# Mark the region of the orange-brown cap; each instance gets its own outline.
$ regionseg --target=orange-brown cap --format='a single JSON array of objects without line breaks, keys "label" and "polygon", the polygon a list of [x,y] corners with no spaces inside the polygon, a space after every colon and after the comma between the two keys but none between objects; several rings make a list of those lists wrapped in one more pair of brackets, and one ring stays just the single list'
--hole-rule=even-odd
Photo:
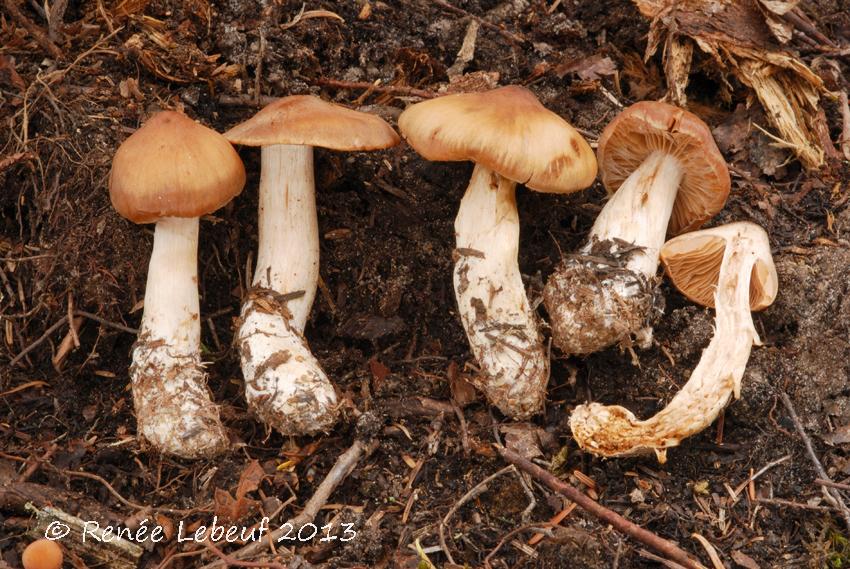
[{"label": "orange-brown cap", "polygon": [[534,190],[551,193],[570,193],[587,187],[593,183],[597,172],[596,160],[590,147],[578,132],[558,115],[545,108],[529,90],[519,86],[507,86],[486,92],[449,95],[415,104],[404,111],[399,118],[399,128],[412,147],[426,159],[434,161],[473,161]]},{"label": "orange-brown cap", "polygon": [[114,156],[109,179],[110,197],[114,208],[123,216],[136,223],[151,223],[165,217],[199,217],[220,208],[241,192],[246,180],[245,170],[241,160],[231,144],[221,135],[178,112],[164,111],[153,116],[139,129],[122,143]]},{"label": "orange-brown cap", "polygon": [[54,541],[46,539],[39,539],[29,544],[25,549],[22,555],[22,562],[24,569],[60,569],[63,561],[63,553],[59,545]]},{"label": "orange-brown cap", "polygon": [[376,150],[392,147],[400,142],[400,138],[390,125],[378,116],[348,109],[311,96],[289,96],[270,103],[248,120],[230,129],[224,135],[231,143],[250,146],[262,146],[278,144],[316,146],[333,150],[352,151]]},{"label": "orange-brown cap", "polygon": [[[750,222],[738,222],[694,232],[686,233],[667,241],[661,249],[661,260],[673,284],[689,299],[704,306],[715,308],[715,291],[718,283],[722,261],[727,247],[736,246],[746,248],[738,254],[750,253],[754,257],[750,281],[750,306],[753,311],[764,310],[774,302],[778,289],[778,278],[771,252],[768,236],[762,228]],[[737,246],[732,240],[737,236]]]},{"label": "orange-brown cap", "polygon": [[698,228],[723,208],[729,193],[731,184],[728,169],[707,125],[695,115],[678,107],[661,102],[643,101],[635,104],[622,111],[603,131],[598,141],[597,154],[603,182],[610,194],[616,192],[628,176],[635,171],[647,156],[658,149],[678,156],[684,172],[668,228],[670,235],[678,235]]}]

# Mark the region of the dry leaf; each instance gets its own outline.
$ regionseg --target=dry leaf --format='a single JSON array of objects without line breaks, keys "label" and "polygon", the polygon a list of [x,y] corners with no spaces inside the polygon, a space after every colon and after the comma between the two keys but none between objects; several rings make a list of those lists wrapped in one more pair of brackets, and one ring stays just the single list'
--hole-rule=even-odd
[{"label": "dry leaf", "polygon": [[227,491],[220,489],[215,490],[214,500],[215,504],[215,513],[222,521],[235,522],[243,518],[254,508],[258,505],[257,501],[247,497],[247,494],[256,490],[265,475],[264,471],[258,461],[252,460],[242,473],[235,494],[235,498]]},{"label": "dry leaf", "polygon": [[281,30],[285,30],[293,27],[302,21],[307,19],[324,18],[335,19],[345,24],[345,19],[333,12],[321,9],[317,10],[304,11],[303,10],[289,22],[280,26]]},{"label": "dry leaf", "polygon": [[477,400],[477,392],[473,386],[463,375],[458,372],[458,365],[454,362],[450,362],[447,372],[452,398],[458,406],[462,408]]},{"label": "dry leaf", "polygon": [[502,426],[500,430],[505,436],[505,446],[525,458],[529,460],[536,458],[542,457],[543,453],[540,447],[540,440],[538,434],[538,427],[528,423],[517,423]]},{"label": "dry leaf", "polygon": [[586,81],[597,80],[604,76],[613,75],[618,70],[616,65],[608,56],[604,57],[600,55],[594,55],[574,62],[564,63],[555,67],[554,72],[559,78],[563,78],[567,74],[574,73],[581,79]]},{"label": "dry leaf", "polygon": [[385,365],[377,359],[373,357],[369,362],[370,371],[373,377],[373,387],[375,391],[379,391],[382,384],[385,379],[390,373],[391,370]]},{"label": "dry leaf", "polygon": [[850,442],[850,425],[844,425],[837,428],[830,433],[823,435],[822,438],[827,444],[832,445],[846,444]]},{"label": "dry leaf", "polygon": [[730,555],[733,561],[738,565],[747,569],[760,569],[759,565],[749,556],[745,554],[739,550],[733,550]]}]

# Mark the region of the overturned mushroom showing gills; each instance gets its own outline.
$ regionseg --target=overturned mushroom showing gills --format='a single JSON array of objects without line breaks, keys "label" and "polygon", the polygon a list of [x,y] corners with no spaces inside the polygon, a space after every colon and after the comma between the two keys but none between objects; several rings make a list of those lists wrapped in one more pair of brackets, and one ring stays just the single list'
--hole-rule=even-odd
[{"label": "overturned mushroom showing gills", "polygon": [[401,139],[380,117],[347,109],[310,96],[290,96],[271,103],[247,121],[224,134],[234,144],[262,147],[261,156],[262,165],[259,190],[259,246],[251,293],[242,308],[241,323],[237,336],[248,404],[265,423],[286,435],[309,434],[327,430],[337,419],[337,400],[333,386],[310,350],[303,332],[315,296],[319,272],[319,241],[313,166],[313,146],[339,150],[357,151],[383,149],[396,145]]},{"label": "overturned mushroom showing gills", "polygon": [[651,320],[655,297],[660,249],[668,232],[675,235],[696,229],[718,212],[724,205],[730,189],[728,170],[707,126],[696,116],[680,108],[660,102],[640,102],[626,109],[607,126],[599,140],[597,153],[603,181],[611,196],[594,223],[587,243],[577,255],[566,256],[550,277],[544,290],[544,302],[551,321],[554,344],[566,354],[589,354],[618,343],[629,345],[634,336],[642,347],[651,342]]},{"label": "overturned mushroom showing gills", "polygon": [[662,464],[666,459],[666,450],[709,426],[726,406],[732,396],[740,397],[741,383],[752,345],[761,345],[750,312],[766,309],[777,295],[778,282],[767,235],[761,227],[749,222],[740,222],[682,235],[667,242],[660,253],[667,272],[677,288],[693,301],[716,308],[715,334],[685,386],[664,409],[650,419],[640,421],[628,410],[620,406],[605,406],[595,403],[577,407],[569,420],[572,432],[580,447],[597,455],[609,457],[654,451]]},{"label": "overturned mushroom showing gills", "polygon": [[533,190],[550,193],[569,193],[588,187],[596,176],[596,161],[588,144],[572,127],[557,115],[544,108],[530,91],[518,86],[510,86],[483,93],[451,95],[413,105],[403,112],[399,120],[399,128],[413,148],[426,159],[437,161],[474,161],[475,167],[455,221],[456,248],[455,253],[454,284],[460,316],[481,372],[474,382],[494,405],[511,417],[526,418],[540,411],[544,403],[549,361],[527,298],[518,265],[519,220],[515,200],[515,188],[518,181]]},{"label": "overturned mushroom showing gills", "polygon": [[119,146],[114,158],[109,180],[110,197],[115,210],[134,223],[156,223],[153,249],[150,260],[140,333],[133,349],[130,373],[139,434],[160,451],[186,458],[208,457],[227,449],[228,441],[217,407],[211,400],[200,356],[200,331],[197,262],[199,217],[217,210],[241,192],[245,182],[245,172],[241,160],[229,142],[219,134],[176,112],[166,111],[154,116]]}]

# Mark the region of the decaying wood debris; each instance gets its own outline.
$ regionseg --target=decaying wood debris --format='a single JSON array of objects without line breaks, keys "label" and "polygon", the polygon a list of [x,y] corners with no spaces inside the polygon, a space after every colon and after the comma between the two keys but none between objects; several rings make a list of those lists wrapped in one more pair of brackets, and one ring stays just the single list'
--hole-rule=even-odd
[{"label": "decaying wood debris", "polygon": [[[829,139],[824,114],[819,105],[821,96],[830,94],[820,77],[802,61],[783,46],[791,40],[795,21],[801,18],[796,1],[773,0],[746,0],[740,1],[718,0],[634,0],[641,13],[652,21],[645,55],[648,59],[661,48],[668,89],[666,100],[683,107],[687,101],[686,89],[694,62],[694,47],[708,55],[723,73],[731,73],[738,81],[751,88],[766,112],[768,120],[778,132],[777,143],[791,150],[807,169],[817,169],[825,163],[825,156],[835,152]],[[726,77],[722,77],[721,96],[728,98],[732,85]]]}]

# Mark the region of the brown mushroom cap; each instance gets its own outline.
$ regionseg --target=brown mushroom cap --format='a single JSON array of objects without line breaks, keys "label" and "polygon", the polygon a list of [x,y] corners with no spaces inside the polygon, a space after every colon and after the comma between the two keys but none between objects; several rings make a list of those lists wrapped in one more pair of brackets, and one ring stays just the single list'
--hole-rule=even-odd
[{"label": "brown mushroom cap", "polygon": [[400,142],[400,138],[390,125],[378,116],[348,109],[311,96],[289,96],[270,103],[248,120],[230,129],[224,135],[231,143],[250,146],[262,146],[280,144],[313,146],[344,151],[359,151],[383,149],[394,146]]},{"label": "brown mushroom cap", "polygon": [[164,111],[155,115],[120,145],[113,159],[109,180],[110,197],[114,208],[124,217],[136,223],[151,223],[165,217],[194,218],[217,210],[241,192],[246,180],[245,170],[241,160],[231,144],[221,135],[178,112]]},{"label": "brown mushroom cap", "polygon": [[[723,234],[723,227],[719,227],[716,233],[711,229],[681,235],[665,243],[661,250],[661,260],[669,277],[678,290],[693,302],[715,309],[715,292],[727,241]],[[757,244],[766,254],[759,255],[752,268],[750,284],[750,308],[754,311],[764,310],[774,302],[778,289],[778,277],[766,237],[762,230],[765,242]]]},{"label": "brown mushroom cap", "polygon": [[678,107],[661,102],[643,101],[635,104],[622,111],[603,131],[598,141],[597,154],[603,182],[609,193],[616,192],[628,176],[637,169],[647,156],[657,150],[669,152],[678,158],[685,171],[677,196],[668,229],[669,234],[678,235],[698,228],[723,208],[729,193],[731,182],[726,164],[707,125],[695,115]]},{"label": "brown mushroom cap", "polygon": [[63,553],[59,545],[54,541],[46,539],[39,539],[29,544],[25,549],[22,555],[22,562],[24,569],[60,569],[63,561]]},{"label": "brown mushroom cap", "polygon": [[590,147],[579,133],[558,115],[545,108],[529,90],[519,86],[508,86],[486,92],[449,95],[415,104],[404,111],[399,119],[399,128],[412,147],[426,159],[434,161],[473,161],[534,190],[551,193],[569,193],[588,187],[596,177],[596,160]]}]

